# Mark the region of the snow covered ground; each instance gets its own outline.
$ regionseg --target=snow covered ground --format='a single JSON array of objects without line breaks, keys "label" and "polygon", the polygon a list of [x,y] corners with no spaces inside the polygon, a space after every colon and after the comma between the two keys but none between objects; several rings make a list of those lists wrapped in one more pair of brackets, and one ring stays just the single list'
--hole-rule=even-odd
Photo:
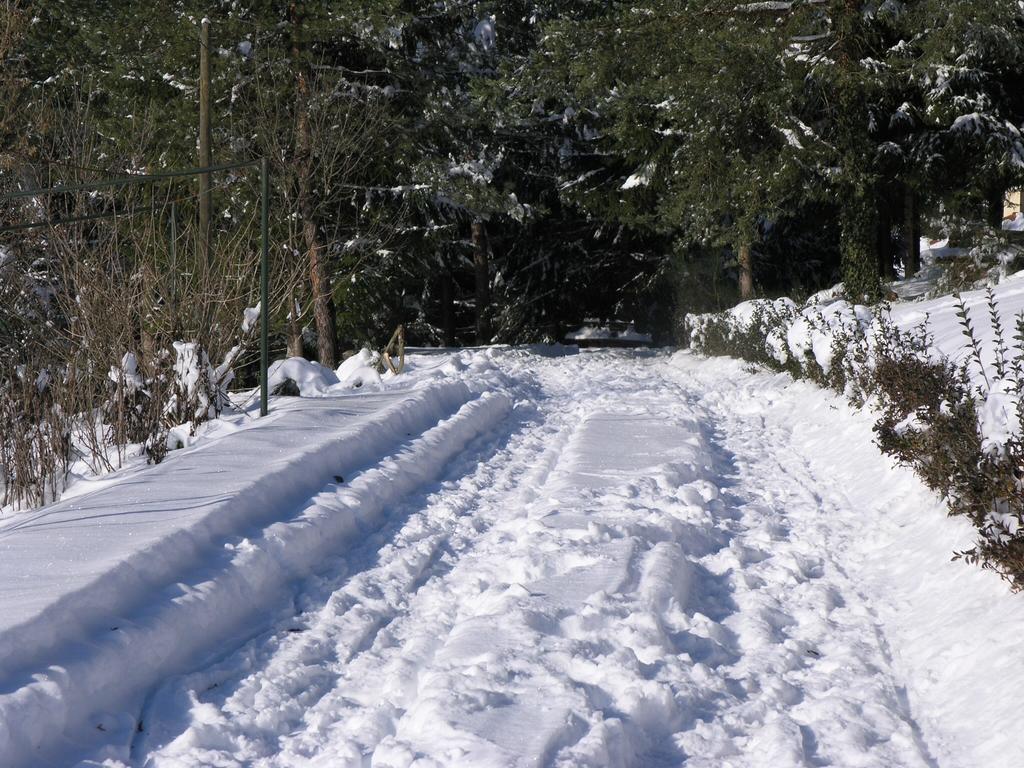
[{"label": "snow covered ground", "polygon": [[[935,348],[955,360],[964,360],[968,354],[963,333],[956,313],[955,300],[948,295],[925,301],[894,305],[892,315],[894,320],[903,328],[911,328],[925,321],[933,336]],[[1017,344],[1014,340],[1016,318],[1024,309],[1024,272],[1017,272],[992,288],[1000,319],[1003,324],[1007,344],[1011,346]],[[989,311],[985,290],[975,290],[961,294],[982,348],[984,361],[989,368],[994,364],[995,345],[994,332],[989,319]]]},{"label": "snow covered ground", "polygon": [[[278,402],[275,419],[181,452],[166,464],[0,528],[0,606],[25,613],[0,616],[0,763],[5,765],[204,766],[755,766],[1002,767],[1024,765],[1024,749],[1011,722],[1024,681],[1018,639],[1024,631],[1024,605],[995,577],[948,559],[972,539],[970,526],[945,518],[941,502],[872,447],[871,416],[806,383],[684,353],[595,352],[576,355],[497,349],[414,357],[406,383],[380,392]],[[69,597],[29,606],[25,594],[58,595],[50,583],[15,578],[33,563],[7,556],[26,545],[43,554],[48,541],[67,547],[80,540],[77,557],[53,555],[36,573],[50,571]],[[156,503],[166,493],[179,500],[193,482],[182,467],[213,469],[230,454],[239,491],[218,496],[212,475],[194,489],[200,513]],[[91,593],[81,571],[114,561],[131,564]],[[259,490],[243,489],[264,474],[268,457],[278,470]],[[274,457],[272,446],[288,427],[297,437]],[[166,557],[129,562],[130,554],[154,549]],[[124,499],[152,505],[145,521]],[[143,548],[133,541],[148,524],[154,535]],[[49,519],[49,533],[26,534]],[[93,511],[73,520],[73,505]]]}]

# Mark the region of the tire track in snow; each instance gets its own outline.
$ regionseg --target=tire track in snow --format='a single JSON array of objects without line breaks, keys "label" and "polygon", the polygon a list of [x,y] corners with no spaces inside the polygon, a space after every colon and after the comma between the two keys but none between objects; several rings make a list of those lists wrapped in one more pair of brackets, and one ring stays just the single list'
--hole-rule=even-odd
[{"label": "tire track in snow", "polygon": [[[537,503],[491,530],[499,534],[490,546],[477,548],[479,559],[463,559],[445,591],[456,593],[457,616],[442,644],[432,639],[425,654],[408,641],[403,652],[418,675],[413,707],[405,708],[394,732],[362,753],[373,765],[398,766],[421,760],[424,765],[654,765],[678,763],[678,754],[671,742],[672,729],[686,717],[677,700],[701,699],[704,691],[686,684],[686,662],[671,631],[681,604],[717,613],[714,596],[699,567],[691,565],[676,541],[689,539],[688,546],[703,551],[721,544],[691,518],[706,524],[716,491],[695,468],[705,457],[692,420],[676,425],[671,416],[676,392],[655,398],[645,370],[642,376],[599,376],[600,361],[588,363],[573,381],[576,399],[581,389],[585,407],[571,397],[564,405],[576,408],[578,425]],[[718,638],[704,637],[697,626],[690,647],[709,663],[722,654]],[[652,397],[639,407],[625,407],[621,393],[608,394],[610,380],[627,393]],[[662,452],[682,451],[676,467]]]},{"label": "tire track in snow", "polygon": [[132,757],[150,768],[208,765],[443,766],[693,766],[697,768],[784,768],[804,766],[911,768],[937,766],[920,737],[868,601],[840,566],[828,534],[830,496],[788,447],[792,436],[764,417],[773,397],[730,379],[665,371],[666,359],[602,353],[551,361],[511,354],[498,362],[524,384],[518,420],[499,441],[477,441],[453,463],[442,485],[411,497],[389,514],[394,523],[321,578],[307,583],[301,617],[209,668],[169,685],[150,706],[151,725]]},{"label": "tire track in snow", "polygon": [[334,703],[326,700],[359,665],[359,657],[370,653],[423,584],[447,571],[452,560],[465,554],[488,523],[466,515],[483,496],[507,494],[524,483],[528,489],[540,482],[556,458],[564,425],[556,418],[550,425],[530,406],[519,403],[516,416],[500,436],[477,439],[452,465],[444,482],[424,495],[417,495],[390,513],[393,523],[350,554],[332,564],[327,574],[309,583],[299,601],[304,613],[210,668],[172,682],[157,694],[145,717],[150,726],[132,751],[132,761],[141,763],[164,740],[177,735],[177,741],[152,760],[197,765],[221,761],[260,761],[278,754],[281,761],[316,751],[316,736],[327,724],[319,712]]},{"label": "tire track in snow", "polygon": [[[329,697],[322,699],[311,719],[330,723],[330,728],[288,736],[281,744],[281,752],[268,764],[289,765],[296,755],[326,760],[333,765],[367,765],[378,746],[392,738],[407,712],[418,704],[437,654],[446,646],[465,606],[463,590],[451,586],[468,583],[460,574],[487,542],[506,538],[500,526],[518,509],[526,509],[542,487],[576,425],[577,412],[561,412],[542,397],[543,407],[522,434],[517,434],[486,464],[477,464],[474,471],[461,478],[456,487],[463,493],[454,538],[458,538],[457,554],[420,589],[407,595],[398,617],[390,624],[386,635],[360,655],[353,657]],[[448,504],[450,493],[430,500],[425,512],[430,515],[433,503]],[[486,586],[469,578],[470,592]],[[493,559],[493,550],[480,554],[481,561]],[[441,520],[442,527],[451,527],[452,520]],[[468,534],[460,538],[460,527],[464,527]]]},{"label": "tire track in snow", "polygon": [[[827,477],[816,476],[792,431],[796,413],[787,413],[783,397],[759,389],[764,380],[715,381],[715,386],[698,374],[692,387],[718,422],[722,445],[734,454],[736,475],[731,492],[744,515],[742,530],[728,555],[722,556],[721,567],[747,566],[746,592],[740,599],[741,606],[775,630],[773,640],[806,654],[800,659],[773,654],[741,670],[765,691],[776,685],[769,707],[786,714],[782,717],[795,727],[802,747],[778,765],[909,766],[939,767],[911,710],[905,687],[893,668],[892,651],[869,598],[841,564],[844,521],[851,516],[852,505]],[[768,420],[778,400],[784,413]],[[690,360],[685,369],[697,374],[698,361]]]}]

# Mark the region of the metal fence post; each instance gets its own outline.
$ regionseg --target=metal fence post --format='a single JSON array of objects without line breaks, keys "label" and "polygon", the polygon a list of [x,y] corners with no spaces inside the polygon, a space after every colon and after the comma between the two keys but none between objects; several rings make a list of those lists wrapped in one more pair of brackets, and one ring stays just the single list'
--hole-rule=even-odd
[{"label": "metal fence post", "polygon": [[260,164],[261,202],[261,250],[260,273],[260,332],[261,336],[260,345],[260,414],[265,417],[268,412],[269,327],[269,313],[270,309],[268,281],[269,261],[269,167],[268,158],[263,157]]},{"label": "metal fence post", "polygon": [[171,297],[172,317],[177,317],[176,312],[178,295],[177,290],[178,286],[177,243],[178,239],[177,220],[177,206],[176,202],[172,200],[170,206],[170,220],[169,251],[171,271]]}]

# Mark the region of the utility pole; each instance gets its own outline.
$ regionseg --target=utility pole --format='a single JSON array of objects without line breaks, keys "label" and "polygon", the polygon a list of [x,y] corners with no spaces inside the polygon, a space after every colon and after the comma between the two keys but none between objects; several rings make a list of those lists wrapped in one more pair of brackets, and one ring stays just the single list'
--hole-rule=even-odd
[{"label": "utility pole", "polygon": [[[210,47],[209,40],[209,19],[203,18],[201,25],[200,54],[199,122],[198,167],[205,168],[212,166],[210,111],[211,103]],[[211,246],[210,242],[212,213],[212,199],[210,173],[202,173],[199,178],[199,245],[201,262],[208,267],[212,262]]]}]

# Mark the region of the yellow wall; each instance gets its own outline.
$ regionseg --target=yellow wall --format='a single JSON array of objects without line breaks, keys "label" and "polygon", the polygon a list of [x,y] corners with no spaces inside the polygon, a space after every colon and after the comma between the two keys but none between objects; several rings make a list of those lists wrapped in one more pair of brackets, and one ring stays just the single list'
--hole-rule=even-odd
[{"label": "yellow wall", "polygon": [[1022,210],[1022,189],[1011,190],[1007,193],[1004,211],[1004,218],[1010,218]]}]

